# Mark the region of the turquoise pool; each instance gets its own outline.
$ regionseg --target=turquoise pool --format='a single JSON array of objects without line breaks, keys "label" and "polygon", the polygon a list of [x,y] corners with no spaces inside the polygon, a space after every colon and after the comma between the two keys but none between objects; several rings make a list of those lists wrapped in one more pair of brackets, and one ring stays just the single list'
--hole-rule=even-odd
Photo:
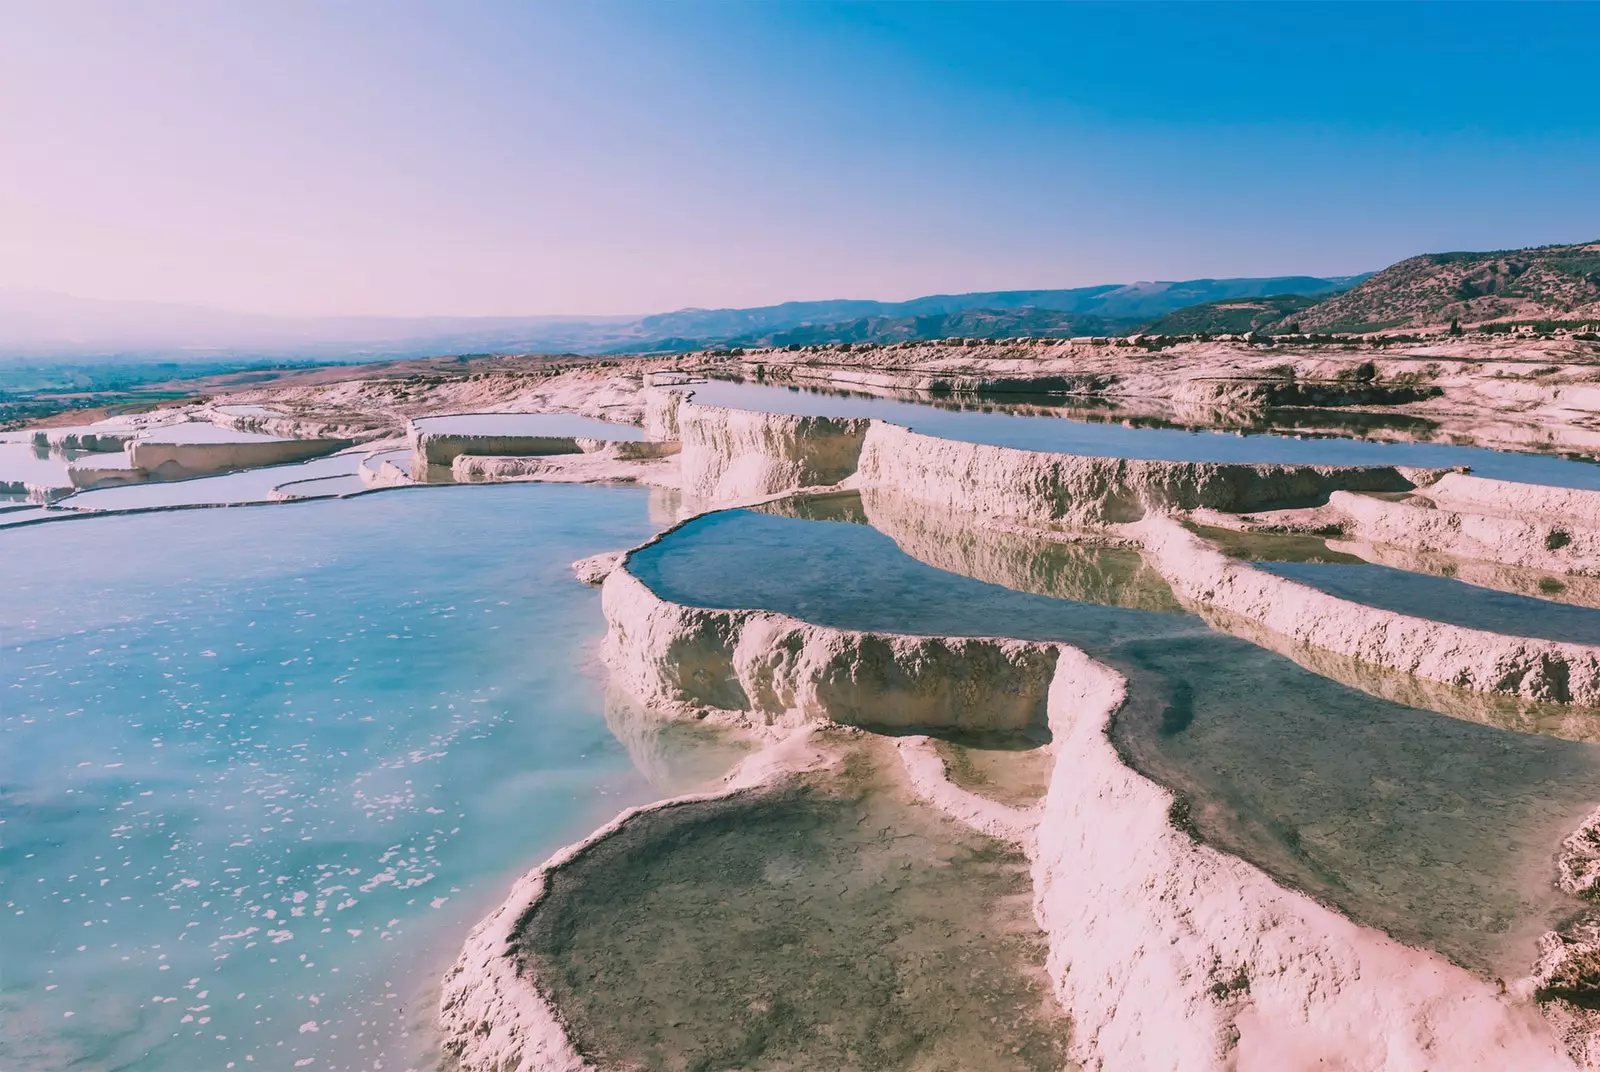
[{"label": "turquoise pool", "polygon": [[8,1071],[426,1068],[436,982],[473,923],[501,899],[513,876],[628,805],[658,796],[608,727],[604,678],[592,655],[603,628],[597,593],[570,578],[571,560],[648,537],[647,492],[633,488],[521,486],[403,490],[344,501],[97,518],[0,533],[0,682],[0,868],[4,890],[0,927],[0,1067]]}]

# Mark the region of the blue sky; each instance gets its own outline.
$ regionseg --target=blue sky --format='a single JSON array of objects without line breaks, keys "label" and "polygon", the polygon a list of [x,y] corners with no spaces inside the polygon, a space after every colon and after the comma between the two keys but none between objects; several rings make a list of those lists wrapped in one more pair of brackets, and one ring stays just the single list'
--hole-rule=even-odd
[{"label": "blue sky", "polygon": [[623,313],[846,296],[894,299],[941,291],[1068,286],[1138,279],[1365,271],[1419,251],[1512,246],[1600,238],[1600,113],[1594,93],[1600,6],[1585,4],[914,5],[624,3],[37,4],[12,1],[0,59],[0,285],[119,299],[174,301],[261,312],[430,314]]}]

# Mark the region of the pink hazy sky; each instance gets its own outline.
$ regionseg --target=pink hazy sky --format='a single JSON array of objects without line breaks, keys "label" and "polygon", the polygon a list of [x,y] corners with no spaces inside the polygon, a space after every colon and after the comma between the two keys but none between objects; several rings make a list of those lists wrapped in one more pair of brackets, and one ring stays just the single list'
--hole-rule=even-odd
[{"label": "pink hazy sky", "polygon": [[[1472,4],[1472,13],[1351,8],[1344,17],[1259,7],[1244,27],[1198,6],[937,6],[303,3],[10,3],[0,5],[0,286],[288,314],[606,314],[836,297],[903,298],[930,292],[1069,286],[1147,278],[1356,273],[1416,252],[1595,238],[1600,174],[1590,94],[1560,81],[1584,76],[1584,27],[1541,24],[1595,18],[1550,8],[1517,24],[1510,10]],[[1481,56],[1520,72],[1477,103],[1444,76]]]}]

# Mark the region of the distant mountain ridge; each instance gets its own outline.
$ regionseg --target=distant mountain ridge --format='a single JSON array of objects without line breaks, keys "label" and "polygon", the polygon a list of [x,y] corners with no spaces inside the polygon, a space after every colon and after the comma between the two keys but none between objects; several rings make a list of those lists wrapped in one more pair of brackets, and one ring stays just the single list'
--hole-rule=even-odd
[{"label": "distant mountain ridge", "polygon": [[1138,324],[1137,318],[1108,318],[1090,314],[1077,314],[1048,309],[1025,308],[1017,309],[976,309],[902,317],[872,316],[727,339],[722,345],[741,348],[838,343],[885,343],[955,337],[989,338],[1094,336],[1124,334]]},{"label": "distant mountain ridge", "polygon": [[[938,337],[907,333],[1109,334],[1197,302],[1292,292],[1318,294],[1333,293],[1365,278],[1296,276],[1113,284],[1057,290],[1025,290],[927,296],[900,302],[847,299],[790,303],[746,309],[688,309],[639,317],[276,317],[169,304],[100,301],[39,292],[0,291],[0,358],[47,360],[298,359],[356,362],[454,353],[543,352],[599,355],[641,352],[677,352],[714,346],[739,345],[782,333],[819,341],[870,341],[870,337]],[[866,336],[856,340],[832,337],[845,330]]]},{"label": "distant mountain ridge", "polygon": [[296,360],[357,363],[398,358],[474,353],[649,354],[732,347],[899,341],[957,336],[987,337],[1268,332],[1373,332],[1514,321],[1600,323],[1600,241],[1512,250],[1423,254],[1374,273],[1340,277],[1286,276],[1106,284],[1076,288],[935,294],[897,302],[856,299],[792,302],[752,308],[686,309],[644,316],[442,317],[274,317],[168,304],[96,301],[46,293],[0,290],[0,359],[49,361]]},{"label": "distant mountain ridge", "polygon": [[[939,319],[977,312],[1044,311],[1085,318],[1078,333],[1093,334],[1128,329],[1144,321],[1197,303],[1290,293],[1314,296],[1336,293],[1368,278],[1364,275],[1329,278],[1302,276],[1143,282],[1054,290],[1026,290],[934,295],[898,302],[852,300],[790,303],[747,309],[691,309],[641,318],[639,325],[647,339],[655,342],[714,341],[732,345],[773,345],[807,341],[867,341],[871,339],[823,338],[825,326],[860,332],[862,321],[873,321],[887,337],[898,337],[912,321],[936,331]],[[1068,330],[1069,321],[1056,317],[1054,333]],[[953,320],[949,334],[959,334]],[[1019,325],[1030,318],[1018,317]]]}]

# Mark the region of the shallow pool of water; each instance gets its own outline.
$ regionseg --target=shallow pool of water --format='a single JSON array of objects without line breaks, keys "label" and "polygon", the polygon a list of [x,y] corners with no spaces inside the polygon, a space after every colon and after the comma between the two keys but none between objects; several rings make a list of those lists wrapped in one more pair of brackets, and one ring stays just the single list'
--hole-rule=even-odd
[{"label": "shallow pool of water", "polygon": [[1133,426],[1049,416],[983,411],[988,407],[957,410],[890,399],[828,393],[762,384],[717,381],[689,386],[695,400],[709,404],[804,415],[881,418],[938,437],[1031,450],[1112,457],[1223,462],[1262,462],[1347,465],[1404,465],[1422,467],[1470,466],[1478,476],[1577,488],[1600,489],[1600,464],[1553,456],[1427,443],[1395,443],[1331,437],[1296,438],[1291,436]]},{"label": "shallow pool of water", "polygon": [[[717,608],[757,608],[785,613],[808,622],[841,628],[930,635],[1000,636],[1040,640],[1061,640],[1098,650],[1134,636],[1205,629],[1197,620],[1178,614],[1043,596],[941,570],[905,553],[891,538],[868,524],[812,520],[753,510],[731,510],[700,517],[631,556],[628,569],[661,597],[689,605]],[[1123,570],[1138,553],[1120,549],[1082,549],[1109,570]]]},{"label": "shallow pool of water", "polygon": [[167,444],[207,444],[272,442],[283,441],[284,437],[238,430],[228,427],[207,422],[184,422],[150,429],[139,436],[140,441]]},{"label": "shallow pool of water", "polygon": [[[1198,617],[1059,599],[1037,594],[1049,584],[1015,566],[1015,547],[999,559],[974,553],[982,533],[933,510],[913,519],[910,503],[890,519],[901,543],[848,518],[871,516],[878,505],[869,500],[859,512],[831,506],[828,520],[808,520],[806,507],[788,509],[794,517],[735,510],[692,521],[631,558],[629,569],[668,599],[704,606],[770,609],[839,628],[959,635],[996,635],[1071,642],[1120,670],[1130,681],[1129,703],[1114,721],[1113,739],[1135,768],[1177,791],[1186,802],[1185,819],[1201,837],[1364,921],[1486,973],[1524,974],[1536,958],[1535,939],[1578,904],[1553,890],[1553,858],[1558,844],[1600,801],[1600,747],[1496,729],[1387,701],[1340,684],[1240,638],[1210,631]],[[997,585],[936,568],[928,560],[965,570],[984,565]],[[1127,571],[1109,554],[1103,561],[1120,575]],[[1073,591],[1096,591],[1080,579]]]},{"label": "shallow pool of water", "polygon": [[547,896],[516,935],[520,952],[537,967],[577,1049],[598,1067],[658,1070],[992,1070],[996,1072],[1054,1072],[1065,1065],[1066,1019],[1050,994],[1043,939],[1034,920],[1027,858],[1013,846],[981,836],[908,797],[892,745],[871,739],[857,742],[837,773],[800,779],[773,790],[664,809],[636,819],[556,874]]},{"label": "shallow pool of water", "polygon": [[62,506],[78,510],[93,511],[268,502],[274,488],[294,481],[357,474],[363,456],[356,452],[318,458],[305,462],[249,469],[223,475],[168,482],[155,482],[106,488],[78,493],[61,502]]},{"label": "shallow pool of water", "polygon": [[32,442],[15,441],[0,441],[0,486],[15,485],[20,493],[20,486],[26,484],[55,488],[70,488],[71,482],[68,473],[69,460],[81,456],[81,451],[51,452],[44,448],[36,448]]},{"label": "shallow pool of water", "polygon": [[5,702],[0,712],[0,1025],[0,1068],[12,1071],[423,1068],[437,979],[472,924],[503,896],[512,876],[629,804],[657,797],[608,728],[604,681],[592,658],[603,627],[597,593],[570,578],[571,560],[648,536],[647,495],[640,489],[525,486],[415,490],[304,505],[107,517],[7,531],[0,538],[0,634]]},{"label": "shallow pool of water", "polygon": [[1600,610],[1499,591],[1448,578],[1366,563],[1258,562],[1255,567],[1296,581],[1344,599],[1408,615],[1511,636],[1521,636],[1583,644],[1600,644]]},{"label": "shallow pool of water", "polygon": [[358,494],[371,490],[358,474],[340,474],[335,475],[295,481],[278,486],[276,491],[291,498],[315,498]]},{"label": "shallow pool of water", "polygon": [[418,418],[413,423],[424,432],[460,435],[582,437],[616,441],[638,441],[644,438],[643,431],[638,426],[614,423],[565,413],[481,413]]}]

